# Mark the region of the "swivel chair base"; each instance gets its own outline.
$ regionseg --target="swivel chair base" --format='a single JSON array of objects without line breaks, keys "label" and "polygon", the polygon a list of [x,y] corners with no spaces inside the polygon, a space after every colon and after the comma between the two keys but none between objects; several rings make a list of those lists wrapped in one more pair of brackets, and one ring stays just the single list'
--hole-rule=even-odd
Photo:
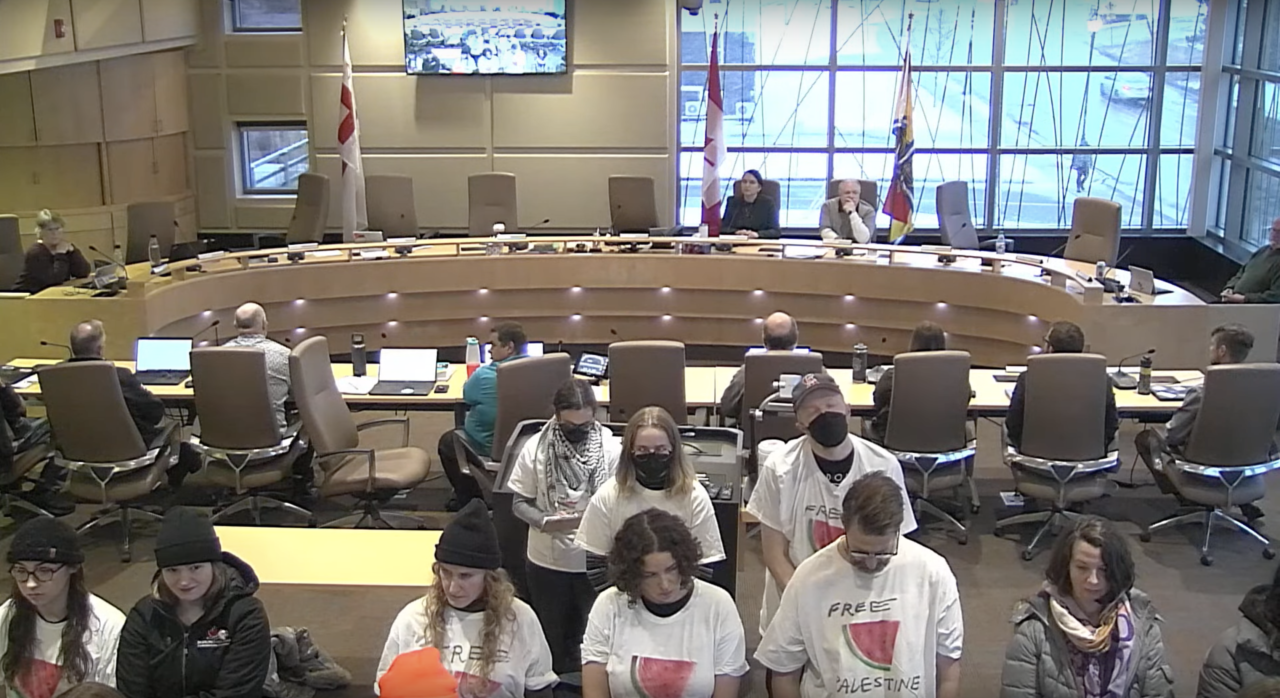
[{"label": "swivel chair base", "polygon": [[148,521],[161,522],[164,515],[133,506],[123,506],[119,504],[111,504],[95,513],[87,522],[76,529],[77,534],[83,534],[92,529],[112,523],[121,522],[122,535],[121,561],[127,563],[131,561],[132,526],[136,516]]},{"label": "swivel chair base", "polygon": [[1272,548],[1270,539],[1247,524],[1230,516],[1220,509],[1216,508],[1204,508],[1188,513],[1172,516],[1157,522],[1143,530],[1139,537],[1142,542],[1150,542],[1153,533],[1185,523],[1201,523],[1205,529],[1203,542],[1200,548],[1200,563],[1205,566],[1211,566],[1214,561],[1209,551],[1214,522],[1222,522],[1253,537],[1264,545],[1262,553],[1264,559],[1271,560],[1275,558],[1277,552]]},{"label": "swivel chair base", "polygon": [[1081,515],[1055,506],[1051,510],[1024,513],[1007,517],[996,522],[994,530],[996,535],[1000,535],[1001,530],[1009,526],[1031,523],[1043,523],[1029,544],[1020,554],[1024,561],[1031,561],[1038,552],[1036,548],[1047,533],[1055,532],[1065,525],[1079,519]]},{"label": "swivel chair base", "polygon": [[922,497],[914,497],[913,502],[914,512],[917,522],[921,521],[924,514],[928,514],[939,520],[949,528],[956,532],[956,541],[961,545],[966,545],[968,541],[968,534],[966,526],[953,516],[934,503]]},{"label": "swivel chair base", "polygon": [[[360,511],[323,524],[320,528],[336,528],[343,527],[362,528],[367,523],[370,528],[420,530],[424,528],[424,522],[419,518],[403,513],[381,511],[378,500],[373,498],[361,498],[362,503]],[[400,526],[394,525],[398,522]]]},{"label": "swivel chair base", "polygon": [[294,504],[266,495],[253,495],[239,500],[217,511],[211,517],[211,522],[216,523],[228,516],[248,510],[251,514],[255,525],[262,525],[261,513],[264,508],[278,508],[305,518],[308,527],[316,527],[317,519],[313,513]]},{"label": "swivel chair base", "polygon": [[19,508],[39,516],[43,516],[54,518],[54,514],[15,493],[4,493],[0,495],[0,513],[6,516],[11,516],[11,512],[14,507]]}]

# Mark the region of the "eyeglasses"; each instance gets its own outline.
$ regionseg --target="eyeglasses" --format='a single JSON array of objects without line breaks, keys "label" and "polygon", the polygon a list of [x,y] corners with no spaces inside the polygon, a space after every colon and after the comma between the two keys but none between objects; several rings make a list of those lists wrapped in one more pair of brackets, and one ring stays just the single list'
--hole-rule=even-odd
[{"label": "eyeglasses", "polygon": [[12,577],[19,583],[26,583],[33,577],[40,583],[49,583],[53,578],[65,565],[61,565],[54,566],[39,566],[33,571],[19,565],[12,566],[9,571]]},{"label": "eyeglasses", "polygon": [[872,552],[856,550],[850,547],[846,538],[845,545],[850,560],[855,561],[882,563],[887,563],[898,554],[898,543],[899,539],[895,538],[892,550],[887,552]]}]

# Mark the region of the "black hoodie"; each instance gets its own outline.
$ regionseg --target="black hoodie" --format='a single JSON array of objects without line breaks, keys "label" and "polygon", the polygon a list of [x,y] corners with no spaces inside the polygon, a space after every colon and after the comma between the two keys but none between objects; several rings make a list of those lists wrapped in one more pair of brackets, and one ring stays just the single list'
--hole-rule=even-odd
[{"label": "black hoodie", "polygon": [[231,568],[227,587],[200,619],[189,628],[183,625],[172,606],[149,595],[141,599],[129,614],[120,637],[117,661],[117,688],[128,698],[261,698],[272,652],[268,617],[262,603],[253,596],[260,584],[250,565],[231,554],[223,552],[223,562]]}]

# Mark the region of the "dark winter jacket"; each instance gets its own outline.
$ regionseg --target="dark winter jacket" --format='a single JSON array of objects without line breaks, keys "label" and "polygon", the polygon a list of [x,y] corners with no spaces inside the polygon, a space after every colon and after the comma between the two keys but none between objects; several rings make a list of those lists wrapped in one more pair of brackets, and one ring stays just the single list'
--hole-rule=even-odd
[{"label": "dark winter jacket", "polygon": [[1227,630],[1210,650],[1200,673],[1196,698],[1233,698],[1245,687],[1268,678],[1280,678],[1280,630],[1266,618],[1266,599],[1271,589],[1270,584],[1253,588],[1246,596],[1239,607],[1242,617],[1235,627]]},{"label": "dark winter jacket", "polygon": [[120,638],[117,662],[117,688],[128,698],[261,698],[272,654],[269,621],[262,603],[253,596],[260,584],[250,566],[230,553],[223,553],[223,561],[231,568],[227,588],[198,621],[188,628],[179,620],[173,607],[149,595],[138,602],[128,616]]}]

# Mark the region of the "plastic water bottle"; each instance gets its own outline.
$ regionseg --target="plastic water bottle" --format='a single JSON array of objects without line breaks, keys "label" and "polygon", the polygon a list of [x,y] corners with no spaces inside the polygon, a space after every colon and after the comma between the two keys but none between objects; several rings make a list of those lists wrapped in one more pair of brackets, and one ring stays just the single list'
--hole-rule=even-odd
[{"label": "plastic water bottle", "polygon": [[149,260],[152,267],[159,266],[162,262],[160,247],[157,236],[153,235],[150,238],[148,245],[148,250]]},{"label": "plastic water bottle", "polygon": [[1007,241],[1002,231],[998,236],[995,242],[995,252],[999,255],[1005,255],[1007,248]]},{"label": "plastic water bottle", "polygon": [[854,346],[853,351],[852,367],[853,379],[854,383],[865,383],[867,378],[868,348],[863,343],[859,343]]},{"label": "plastic water bottle", "polygon": [[466,339],[466,361],[467,373],[468,379],[481,366],[481,349],[478,338],[471,336]]},{"label": "plastic water bottle", "polygon": [[1151,393],[1152,370],[1153,360],[1150,355],[1143,355],[1140,359],[1140,364],[1139,377],[1137,387],[1137,393],[1143,395],[1147,395]]}]

